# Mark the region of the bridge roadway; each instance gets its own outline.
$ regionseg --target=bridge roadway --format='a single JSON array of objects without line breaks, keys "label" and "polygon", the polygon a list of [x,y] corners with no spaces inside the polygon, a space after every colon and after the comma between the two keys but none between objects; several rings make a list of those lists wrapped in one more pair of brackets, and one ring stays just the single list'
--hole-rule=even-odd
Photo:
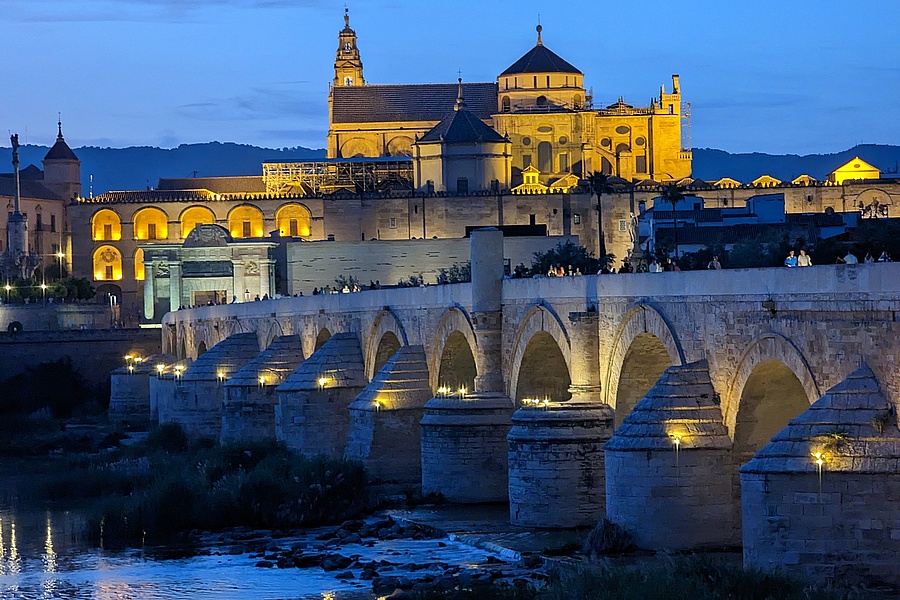
[{"label": "bridge roadway", "polygon": [[[619,423],[668,367],[706,359],[726,425],[735,443],[752,453],[797,414],[866,360],[891,400],[900,397],[900,263],[612,275],[502,280],[501,291],[500,348],[499,370],[504,392],[519,405],[532,400],[590,399],[611,405]],[[350,331],[358,337],[363,356],[366,380],[370,382],[400,345],[418,345],[424,348],[432,392],[443,386],[473,390],[480,363],[472,295],[477,283],[378,290],[196,308],[169,313],[163,321],[163,351],[190,359],[235,333],[254,332],[262,349],[280,335],[299,334],[306,359],[332,334]]]}]

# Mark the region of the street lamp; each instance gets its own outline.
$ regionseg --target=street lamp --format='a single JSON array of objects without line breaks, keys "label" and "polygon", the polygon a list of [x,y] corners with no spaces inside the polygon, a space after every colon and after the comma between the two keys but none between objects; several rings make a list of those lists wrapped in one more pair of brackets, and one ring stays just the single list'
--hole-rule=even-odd
[{"label": "street lamp", "polygon": [[46,293],[47,287],[46,283],[42,283],[40,287],[41,287],[42,291],[42,300],[43,304],[46,304]]},{"label": "street lamp", "polygon": [[65,255],[63,251],[58,251],[56,255],[59,261],[58,276],[57,280],[63,279],[63,262]]},{"label": "street lamp", "polygon": [[7,304],[9,303],[10,291],[11,293],[12,286],[7,282],[5,286],[6,294],[6,300]]}]

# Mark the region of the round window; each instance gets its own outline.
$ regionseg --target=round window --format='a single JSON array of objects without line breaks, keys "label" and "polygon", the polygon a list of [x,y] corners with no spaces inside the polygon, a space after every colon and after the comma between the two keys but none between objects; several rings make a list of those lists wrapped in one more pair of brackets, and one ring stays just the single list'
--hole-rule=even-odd
[{"label": "round window", "polygon": [[548,126],[542,126],[538,127],[537,131],[543,133],[548,133],[552,132],[552,127]]},{"label": "round window", "polygon": [[559,139],[559,144],[562,145],[566,145],[568,142],[568,138],[565,136],[561,136]]},{"label": "round window", "polygon": [[645,142],[645,138],[643,137],[638,137],[637,139],[636,137],[635,144],[638,146],[644,146]]},{"label": "round window", "polygon": [[609,138],[603,138],[601,141],[601,145],[605,147],[610,147],[611,145],[611,139]]},{"label": "round window", "polygon": [[522,138],[522,142],[524,146],[530,146],[531,142],[531,138],[526,136]]},{"label": "round window", "polygon": [[630,129],[628,126],[622,125],[623,126],[618,126],[615,131],[619,134],[625,134],[629,133]]}]

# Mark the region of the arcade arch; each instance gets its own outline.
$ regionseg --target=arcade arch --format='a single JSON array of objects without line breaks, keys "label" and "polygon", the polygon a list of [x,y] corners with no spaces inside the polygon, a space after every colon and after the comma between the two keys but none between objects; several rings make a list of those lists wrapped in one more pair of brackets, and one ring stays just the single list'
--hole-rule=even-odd
[{"label": "arcade arch", "polygon": [[93,215],[92,220],[92,239],[95,241],[117,241],[121,239],[121,222],[118,214],[109,209],[102,209]]},{"label": "arcade arch", "polygon": [[625,355],[619,376],[615,404],[615,424],[617,428],[639,402],[655,384],[662,375],[673,363],[664,345],[656,335],[649,333],[641,333],[634,338]]},{"label": "arcade arch", "polygon": [[[570,379],[571,349],[570,342],[564,326],[557,315],[549,305],[542,304],[533,307],[525,314],[518,329],[509,362],[508,392],[510,397],[516,400],[523,398],[533,398],[532,394],[542,392],[540,398],[552,392],[556,395],[550,399],[556,401],[570,400],[571,395],[567,392],[568,382],[565,390],[561,390],[563,374],[566,380]],[[521,373],[532,362],[526,363],[526,358],[536,352],[554,362],[555,375],[541,369],[543,376],[548,378],[546,384],[530,380],[528,374]],[[533,338],[542,333],[548,335],[562,358],[561,364],[552,349],[546,346],[548,340],[543,336],[539,337],[534,347],[530,347]],[[526,389],[521,394],[518,389],[520,382],[526,383]]]},{"label": "arcade arch", "polygon": [[122,256],[118,249],[110,245],[104,245],[96,249],[93,255],[93,269],[94,279],[98,281],[114,281],[121,280],[123,276],[122,271]]},{"label": "arcade arch", "polygon": [[396,334],[391,331],[387,331],[382,336],[379,341],[377,348],[373,357],[373,362],[372,377],[379,372],[401,347],[401,343]]},{"label": "arcade arch", "polygon": [[134,254],[134,277],[136,281],[141,281],[145,280],[144,254],[144,250],[142,248],[138,248]]},{"label": "arcade arch", "polygon": [[262,213],[257,207],[250,205],[243,205],[235,207],[229,214],[228,219],[228,229],[233,239],[258,238],[264,237],[264,226]]},{"label": "arcade arch", "polygon": [[180,228],[181,238],[185,239],[196,226],[202,224],[215,224],[215,215],[209,208],[200,206],[192,206],[183,211],[180,217]]},{"label": "arcade arch", "polygon": [[277,210],[276,215],[276,225],[279,231],[280,237],[308,237],[311,233],[311,212],[305,206],[293,203],[284,205]]},{"label": "arcade arch", "polygon": [[133,220],[134,240],[166,240],[168,237],[168,219],[166,213],[160,209],[153,207],[147,207],[140,210],[134,214]]}]

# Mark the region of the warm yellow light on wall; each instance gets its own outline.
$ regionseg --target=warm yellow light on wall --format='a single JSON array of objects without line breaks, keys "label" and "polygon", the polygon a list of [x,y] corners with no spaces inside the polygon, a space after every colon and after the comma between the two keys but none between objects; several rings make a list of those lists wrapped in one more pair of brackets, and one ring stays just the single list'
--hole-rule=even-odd
[{"label": "warm yellow light on wall", "polygon": [[328,382],[328,378],[324,376],[323,376],[318,379],[318,384],[320,389],[325,387],[325,386]]},{"label": "warm yellow light on wall", "polygon": [[161,209],[149,207],[139,210],[134,216],[133,226],[134,232],[134,239],[139,240],[164,240],[168,238],[168,219],[166,214]]}]

